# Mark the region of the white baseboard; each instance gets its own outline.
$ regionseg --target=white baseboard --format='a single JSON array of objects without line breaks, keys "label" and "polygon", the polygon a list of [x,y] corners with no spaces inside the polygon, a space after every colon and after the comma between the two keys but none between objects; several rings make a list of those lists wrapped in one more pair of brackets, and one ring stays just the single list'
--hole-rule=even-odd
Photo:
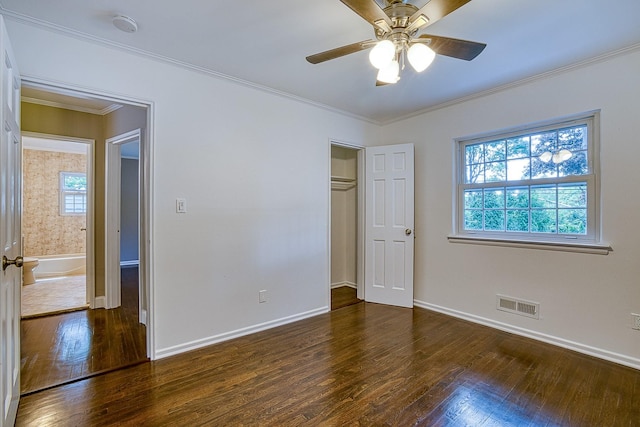
[{"label": "white baseboard", "polygon": [[414,306],[441,313],[482,325],[547,343],[609,361],[640,370],[640,359],[579,343],[519,327],[478,316],[436,305],[417,300],[414,300]]},{"label": "white baseboard", "polygon": [[329,311],[329,307],[321,307],[321,308],[259,324],[209,337],[162,349],[155,350],[155,360],[175,355],[210,345],[247,335],[257,332],[305,319],[311,317],[325,313]]},{"label": "white baseboard", "polygon": [[343,281],[341,282],[332,283],[331,285],[331,289],[342,287],[348,287],[352,288],[357,289],[357,284],[352,282],[346,281]]},{"label": "white baseboard", "polygon": [[99,296],[94,298],[94,309],[103,308],[107,307],[106,306],[106,297],[104,296]]}]

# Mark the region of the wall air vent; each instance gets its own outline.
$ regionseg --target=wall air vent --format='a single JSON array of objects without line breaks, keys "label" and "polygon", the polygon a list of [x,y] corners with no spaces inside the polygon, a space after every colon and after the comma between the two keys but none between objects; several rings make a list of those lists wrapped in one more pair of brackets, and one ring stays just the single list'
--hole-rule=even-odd
[{"label": "wall air vent", "polygon": [[498,294],[497,297],[497,309],[503,311],[528,317],[539,319],[539,303],[536,303],[502,295]]}]

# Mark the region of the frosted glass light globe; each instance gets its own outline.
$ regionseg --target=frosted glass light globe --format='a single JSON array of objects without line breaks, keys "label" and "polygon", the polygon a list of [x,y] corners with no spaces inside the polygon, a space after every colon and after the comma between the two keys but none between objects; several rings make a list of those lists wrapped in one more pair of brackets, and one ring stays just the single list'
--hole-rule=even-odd
[{"label": "frosted glass light globe", "polygon": [[421,72],[425,70],[433,61],[436,55],[434,51],[424,44],[420,43],[415,43],[408,49],[407,56],[409,61],[412,66],[417,72]]},{"label": "frosted glass light globe", "polygon": [[389,40],[384,40],[377,43],[370,52],[369,57],[371,64],[376,68],[380,70],[384,68],[390,64],[393,60],[395,56],[395,45]]},{"label": "frosted glass light globe", "polygon": [[395,84],[399,79],[399,64],[397,60],[393,60],[387,67],[380,69],[377,76],[377,80],[384,83]]}]

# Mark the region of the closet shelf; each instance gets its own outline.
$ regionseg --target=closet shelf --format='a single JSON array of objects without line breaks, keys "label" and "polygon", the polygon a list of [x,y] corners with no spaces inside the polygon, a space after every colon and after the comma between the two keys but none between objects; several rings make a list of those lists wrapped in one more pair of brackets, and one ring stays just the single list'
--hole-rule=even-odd
[{"label": "closet shelf", "polygon": [[331,190],[338,190],[345,191],[350,189],[356,187],[357,183],[356,179],[348,177],[340,176],[331,176]]},{"label": "closet shelf", "polygon": [[356,180],[356,178],[348,177],[344,176],[340,176],[332,175],[331,177],[331,181],[334,182],[334,181],[339,182],[355,182]]}]

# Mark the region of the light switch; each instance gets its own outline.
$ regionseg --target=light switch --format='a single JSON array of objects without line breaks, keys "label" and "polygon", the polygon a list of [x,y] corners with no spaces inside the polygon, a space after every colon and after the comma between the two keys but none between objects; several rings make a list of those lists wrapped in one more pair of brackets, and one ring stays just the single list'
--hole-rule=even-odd
[{"label": "light switch", "polygon": [[179,213],[185,213],[187,212],[186,199],[182,198],[177,198],[176,201],[176,212]]}]

